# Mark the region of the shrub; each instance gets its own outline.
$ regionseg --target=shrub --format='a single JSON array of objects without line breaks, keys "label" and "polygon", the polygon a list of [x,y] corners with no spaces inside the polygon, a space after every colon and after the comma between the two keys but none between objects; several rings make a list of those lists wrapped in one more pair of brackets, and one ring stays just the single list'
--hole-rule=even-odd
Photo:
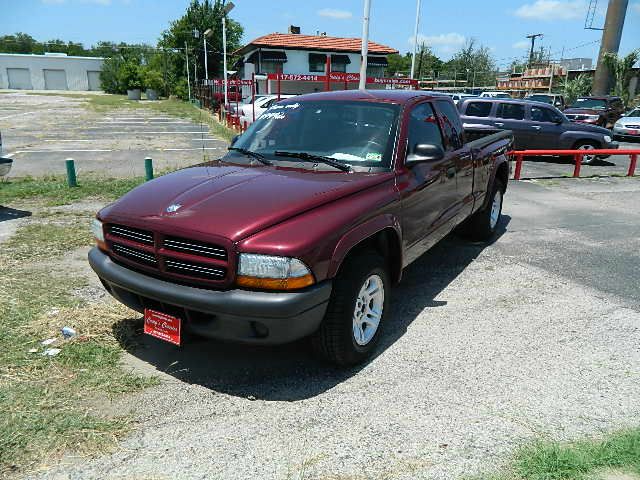
[{"label": "shrub", "polygon": [[144,70],[143,77],[143,82],[145,87],[156,91],[157,92],[161,92],[164,87],[164,81],[161,73],[155,70],[148,68]]},{"label": "shrub", "polygon": [[118,76],[119,82],[124,90],[143,89],[143,85],[140,68],[139,66],[135,64],[130,62],[126,62],[121,65]]}]

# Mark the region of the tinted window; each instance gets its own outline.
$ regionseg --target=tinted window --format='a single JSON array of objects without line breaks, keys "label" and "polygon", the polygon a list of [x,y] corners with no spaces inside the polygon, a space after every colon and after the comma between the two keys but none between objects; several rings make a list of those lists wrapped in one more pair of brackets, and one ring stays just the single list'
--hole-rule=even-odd
[{"label": "tinted window", "polygon": [[553,122],[562,121],[562,118],[554,111],[548,108],[541,107],[537,106],[531,106],[531,118],[533,121],[544,122]]},{"label": "tinted window", "polygon": [[444,135],[448,142],[448,147],[454,149],[462,148],[463,144],[463,139],[462,135],[463,129],[459,117],[459,115],[454,105],[447,101],[440,101],[437,103],[442,119],[442,126]]},{"label": "tinted window", "polygon": [[492,107],[492,103],[488,102],[471,102],[467,104],[466,113],[467,116],[482,117],[488,117],[490,113]]},{"label": "tinted window", "polygon": [[532,95],[528,97],[527,96],[526,100],[535,101],[546,103],[550,103],[549,104],[553,103],[553,97],[548,95]]},{"label": "tinted window", "polygon": [[498,105],[496,117],[506,119],[523,120],[525,113],[525,108],[523,104],[502,103]]},{"label": "tinted window", "polygon": [[601,109],[605,109],[607,104],[606,100],[602,99],[584,98],[578,98],[575,103],[570,106],[573,108],[580,108]]},{"label": "tinted window", "polygon": [[433,110],[431,104],[427,103],[422,103],[413,108],[410,114],[408,137],[408,153],[412,153],[416,144],[430,144],[440,146],[444,148],[441,133]]}]

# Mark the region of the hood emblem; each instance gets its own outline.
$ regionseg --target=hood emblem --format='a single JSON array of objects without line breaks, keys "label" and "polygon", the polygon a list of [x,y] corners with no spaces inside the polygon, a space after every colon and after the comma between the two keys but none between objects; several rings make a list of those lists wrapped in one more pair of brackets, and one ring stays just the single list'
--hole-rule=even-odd
[{"label": "hood emblem", "polygon": [[178,203],[179,204],[173,204],[167,207],[166,210],[167,213],[173,213],[179,210],[182,206],[182,205]]}]

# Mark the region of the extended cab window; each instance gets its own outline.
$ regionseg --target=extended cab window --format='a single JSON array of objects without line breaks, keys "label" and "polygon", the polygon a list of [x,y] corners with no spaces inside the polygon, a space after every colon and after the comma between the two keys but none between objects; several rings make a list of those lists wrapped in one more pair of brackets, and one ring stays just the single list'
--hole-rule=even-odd
[{"label": "extended cab window", "polygon": [[519,120],[523,120],[525,115],[525,106],[522,104],[502,103],[498,105],[496,116],[497,118]]},{"label": "extended cab window", "polygon": [[556,112],[548,108],[541,107],[537,106],[531,106],[531,120],[539,122],[549,122],[553,123],[562,122],[562,117]]},{"label": "extended cab window", "polygon": [[467,104],[466,113],[467,116],[482,117],[489,117],[493,103],[489,102],[471,102]]},{"label": "extended cab window", "polygon": [[463,147],[463,128],[458,113],[453,104],[447,101],[438,101],[437,104],[441,117],[444,136],[447,140],[448,146],[449,149],[456,150]]},{"label": "extended cab window", "polygon": [[441,132],[432,107],[430,103],[421,103],[413,108],[410,114],[408,137],[408,149],[407,154],[413,153],[415,146],[419,144],[428,144],[440,146],[444,148]]}]

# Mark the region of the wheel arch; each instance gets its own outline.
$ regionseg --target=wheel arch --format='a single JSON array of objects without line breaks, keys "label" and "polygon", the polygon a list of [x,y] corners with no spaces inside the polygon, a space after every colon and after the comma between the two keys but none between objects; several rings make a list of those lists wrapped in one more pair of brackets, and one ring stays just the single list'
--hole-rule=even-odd
[{"label": "wheel arch", "polygon": [[403,258],[400,221],[392,215],[382,215],[357,226],[350,230],[341,237],[334,248],[327,276],[331,278],[335,277],[348,257],[368,248],[376,250],[385,258],[390,277],[394,284],[401,280]]}]

